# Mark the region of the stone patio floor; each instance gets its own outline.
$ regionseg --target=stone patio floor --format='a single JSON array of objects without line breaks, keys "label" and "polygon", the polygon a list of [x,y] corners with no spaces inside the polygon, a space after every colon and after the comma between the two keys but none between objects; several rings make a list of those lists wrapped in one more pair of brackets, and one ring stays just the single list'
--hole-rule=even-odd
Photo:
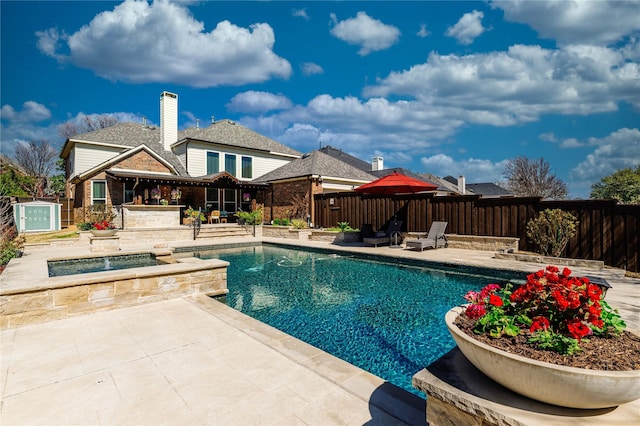
[{"label": "stone patio floor", "polygon": [[[32,424],[171,425],[364,425],[425,424],[425,400],[386,383],[381,379],[204,296],[192,296],[184,298],[119,309],[0,331],[0,422],[3,426]],[[421,253],[386,247],[339,246],[327,243],[275,239],[229,238],[217,242],[263,241],[355,251],[528,272],[538,270],[546,265],[494,259],[491,252],[455,249],[428,250]],[[574,274],[599,276],[607,279],[613,287],[607,294],[607,301],[621,312],[630,330],[640,330],[640,279],[624,278],[624,271],[609,268],[599,271],[574,269]],[[0,278],[2,285],[19,285],[15,279],[32,284],[33,265],[47,257],[88,253],[88,246],[65,249],[38,249],[26,253],[17,269],[8,268]],[[618,424],[638,424],[639,418],[622,418]],[[194,244],[190,241],[170,246]],[[141,245],[127,249],[145,248]]]}]

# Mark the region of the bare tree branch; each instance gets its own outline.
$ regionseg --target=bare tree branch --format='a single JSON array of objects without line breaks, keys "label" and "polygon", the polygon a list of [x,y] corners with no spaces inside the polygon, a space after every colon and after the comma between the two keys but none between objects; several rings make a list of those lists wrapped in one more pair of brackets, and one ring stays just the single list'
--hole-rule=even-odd
[{"label": "bare tree branch", "polygon": [[114,116],[109,114],[96,114],[92,115],[86,115],[82,116],[79,123],[76,123],[72,121],[68,121],[62,124],[58,128],[59,135],[65,139],[67,139],[77,135],[105,128],[112,126],[118,123],[118,119]]},{"label": "bare tree branch", "polygon": [[14,154],[14,160],[25,172],[29,176],[33,178],[33,184],[24,189],[34,197],[43,196],[47,181],[47,179],[51,173],[55,165],[55,161],[58,156],[58,152],[46,141],[43,140],[38,143],[32,141],[27,143],[20,143],[16,146]]},{"label": "bare tree branch", "polygon": [[544,199],[565,199],[568,195],[567,185],[553,174],[548,162],[542,158],[535,160],[521,156],[508,160],[503,175],[506,180],[506,184],[508,188],[513,194],[517,196],[540,197]]}]

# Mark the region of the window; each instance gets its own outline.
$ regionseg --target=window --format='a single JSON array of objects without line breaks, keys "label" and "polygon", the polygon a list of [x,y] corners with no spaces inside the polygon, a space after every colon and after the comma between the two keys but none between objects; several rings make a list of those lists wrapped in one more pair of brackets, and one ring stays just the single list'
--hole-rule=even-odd
[{"label": "window", "polygon": [[232,213],[236,212],[236,190],[234,189],[224,189],[224,206],[223,210],[227,212]]},{"label": "window", "polygon": [[232,154],[225,154],[225,171],[226,171],[230,174],[235,177],[236,175],[236,155]]},{"label": "window", "polygon": [[106,181],[102,180],[103,181],[92,181],[91,192],[91,204],[106,204]]},{"label": "window", "polygon": [[134,201],[134,183],[132,182],[125,182],[124,184],[123,182],[124,203],[130,203]]},{"label": "window", "polygon": [[213,210],[219,210],[220,208],[219,197],[219,193],[218,188],[206,188],[206,209],[210,211]]},{"label": "window", "polygon": [[250,157],[242,156],[242,178],[247,178],[251,179],[252,177],[252,157]]},{"label": "window", "polygon": [[219,153],[215,152],[207,152],[207,170],[206,174],[208,175],[213,174],[220,172],[219,157]]}]

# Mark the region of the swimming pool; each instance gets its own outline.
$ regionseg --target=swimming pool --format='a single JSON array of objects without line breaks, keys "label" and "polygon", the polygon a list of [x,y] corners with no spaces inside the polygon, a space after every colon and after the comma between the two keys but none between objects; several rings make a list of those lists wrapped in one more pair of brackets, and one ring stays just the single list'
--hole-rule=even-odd
[{"label": "swimming pool", "polygon": [[50,260],[47,262],[48,266],[49,277],[53,277],[88,273],[151,266],[159,265],[165,263],[156,259],[156,256],[152,253],[139,253],[137,254],[129,254],[80,258],[76,258],[57,260]]},{"label": "swimming pool", "polygon": [[417,262],[393,260],[320,251],[304,251],[274,246],[249,247],[196,252],[198,258],[219,258],[230,262],[227,272],[228,287],[227,304],[240,311],[372,373],[408,391],[421,396],[411,385],[412,376],[455,346],[444,322],[444,315],[452,307],[464,302],[462,296],[470,289],[479,289],[490,282],[506,282],[510,274],[492,270],[493,278],[484,269],[463,267],[459,270],[419,266]]}]

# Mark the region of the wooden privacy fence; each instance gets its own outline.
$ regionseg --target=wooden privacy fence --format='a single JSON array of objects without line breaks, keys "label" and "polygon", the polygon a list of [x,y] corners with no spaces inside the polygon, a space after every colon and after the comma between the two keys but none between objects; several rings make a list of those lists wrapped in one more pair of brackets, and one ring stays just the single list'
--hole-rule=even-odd
[{"label": "wooden privacy fence", "polygon": [[475,195],[439,197],[429,194],[412,194],[392,196],[382,195],[362,195],[350,192],[327,194],[318,194],[314,196],[315,205],[314,218],[316,226],[331,227],[340,222],[348,221],[353,228],[360,228],[364,224],[370,224],[377,230],[385,228],[394,215],[403,222],[402,231],[411,232],[426,232],[434,220],[448,221],[447,233],[451,234],[514,237],[520,238],[519,249],[534,252],[536,248],[526,235],[526,223],[544,209],[561,209],[574,215],[579,222],[576,236],[569,241],[564,256],[569,258],[603,260],[604,264],[640,273],[640,205],[619,205],[613,200],[590,200],[544,201],[538,198],[481,198]]}]

